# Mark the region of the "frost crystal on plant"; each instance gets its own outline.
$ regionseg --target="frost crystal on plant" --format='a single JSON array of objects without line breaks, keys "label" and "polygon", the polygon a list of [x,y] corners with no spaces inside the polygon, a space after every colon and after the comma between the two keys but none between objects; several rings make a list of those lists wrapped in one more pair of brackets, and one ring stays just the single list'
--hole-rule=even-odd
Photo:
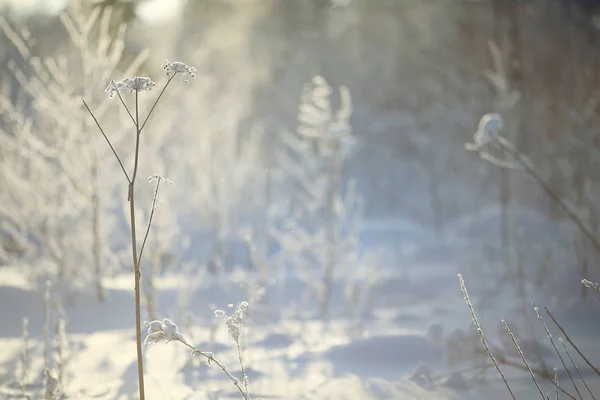
[{"label": "frost crystal on plant", "polygon": [[593,282],[587,279],[582,279],[582,284],[588,288],[595,289],[593,290],[599,291],[600,289],[600,284],[598,283]]},{"label": "frost crystal on plant", "polygon": [[104,91],[112,97],[119,92],[123,90],[133,92],[149,91],[157,84],[148,77],[135,77],[131,78],[126,78],[121,81],[117,82],[112,80]]},{"label": "frost crystal on plant", "polygon": [[[216,310],[214,314],[219,319],[225,324],[232,339],[237,343],[239,343],[242,331],[242,322],[245,312],[249,306],[248,302],[244,301],[234,310],[233,315],[227,316],[225,312],[221,310]],[[228,305],[232,308],[232,305]]]},{"label": "frost crystal on plant", "polygon": [[[184,63],[180,62],[169,62],[169,60],[166,60],[162,67],[165,71],[168,77],[170,77],[176,74],[179,74],[183,76],[188,76],[192,78],[196,78],[196,68],[189,66]],[[184,81],[187,83],[187,80]]]},{"label": "frost crystal on plant", "polygon": [[480,120],[477,131],[474,135],[474,141],[476,145],[480,148],[484,146],[493,140],[497,137],[503,125],[502,117],[498,114],[494,113],[490,113],[484,115]]},{"label": "frost crystal on plant", "polygon": [[174,184],[173,183],[170,179],[166,178],[163,177],[157,174],[154,174],[148,177],[149,184],[155,181],[158,181],[170,184]]},{"label": "frost crystal on plant", "polygon": [[178,331],[178,326],[166,317],[163,321],[156,320],[149,322],[145,321],[144,323],[148,329],[147,330],[147,336],[144,342],[144,345],[163,342],[167,342],[175,340],[180,341],[183,343],[187,343],[184,336]]}]

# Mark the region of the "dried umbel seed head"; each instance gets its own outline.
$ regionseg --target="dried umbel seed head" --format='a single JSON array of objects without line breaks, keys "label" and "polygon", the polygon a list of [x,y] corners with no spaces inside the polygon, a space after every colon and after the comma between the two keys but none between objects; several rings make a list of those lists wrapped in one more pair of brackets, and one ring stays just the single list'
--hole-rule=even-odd
[{"label": "dried umbel seed head", "polygon": [[[176,74],[193,78],[196,78],[196,68],[190,66],[182,62],[169,62],[169,60],[166,60],[162,67],[165,71],[168,77],[170,77]],[[187,82],[187,80],[184,81]]]},{"label": "dried umbel seed head", "polygon": [[157,84],[147,77],[137,77],[127,78],[117,82],[112,80],[104,91],[112,97],[119,92],[123,90],[133,92],[149,91]]}]

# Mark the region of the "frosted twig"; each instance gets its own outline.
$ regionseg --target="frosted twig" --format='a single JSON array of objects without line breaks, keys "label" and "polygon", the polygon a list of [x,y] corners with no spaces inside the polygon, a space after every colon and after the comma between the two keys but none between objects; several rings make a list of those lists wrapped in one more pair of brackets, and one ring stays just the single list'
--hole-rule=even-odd
[{"label": "frosted twig", "polygon": [[593,400],[597,400],[596,399],[593,393],[585,381],[579,369],[572,358],[562,338],[559,338],[559,342],[562,344],[563,348],[575,370],[583,384],[584,385],[591,396]]},{"label": "frosted twig", "polygon": [[552,200],[558,205],[577,226],[593,245],[598,252],[600,252],[600,240],[582,220],[567,202],[557,195],[546,181],[537,173],[530,160],[519,151],[507,140],[500,136],[495,138],[495,141],[503,148],[510,153],[529,175],[533,177],[536,182],[550,198]]},{"label": "frosted twig", "polygon": [[226,366],[219,361],[219,360],[215,358],[213,353],[200,351],[193,346],[186,342],[179,340],[178,341],[182,343],[189,348],[192,349],[192,355],[200,355],[206,358],[209,365],[212,361],[229,377],[233,384],[239,391],[242,395],[244,400],[250,400],[249,396],[242,388],[239,383],[239,380],[228,371]]},{"label": "frosted twig", "polygon": [[552,345],[562,364],[564,368],[580,399],[583,399],[580,393],[564,360],[555,342],[549,329],[539,312],[539,308],[534,305],[534,310],[539,320],[543,326],[546,332],[546,334]]},{"label": "frosted twig", "polygon": [[460,284],[460,286],[469,309],[474,323],[480,336],[482,342],[485,348],[486,352],[490,358],[494,366],[501,377],[505,385],[513,400],[516,400],[516,398],[510,387],[506,378],[502,372],[486,340],[482,329],[479,323],[475,312],[472,304],[470,300],[466,286],[462,276],[462,274],[457,274]]},{"label": "frosted twig", "polygon": [[157,175],[154,175],[149,178],[150,182],[152,182],[152,180],[156,180],[156,186],[154,190],[152,204],[148,223],[144,238],[141,246],[138,258],[138,263],[141,263],[143,253],[151,227],[153,219],[154,214],[157,208],[157,204],[159,188],[162,181],[171,183],[171,181]]},{"label": "frosted twig", "polygon": [[507,322],[503,318],[502,322],[506,330],[509,334],[518,353],[527,369],[541,396],[543,400],[547,400],[537,380],[522,351],[512,332],[508,326]]},{"label": "frosted twig", "polygon": [[249,392],[248,385],[249,384],[246,372],[245,366],[243,361],[241,348],[239,342],[236,342],[237,347],[238,357],[240,364],[242,375],[243,382],[245,389],[246,394],[250,393]]},{"label": "frosted twig", "polygon": [[[134,274],[136,344],[139,395],[141,400],[145,399],[143,359],[141,332],[141,294],[140,281],[141,277],[140,262],[150,229],[157,201],[159,180],[154,195],[150,219],[139,254],[137,244],[135,210],[135,185],[139,164],[140,142],[141,132],[173,77],[177,74],[175,73],[169,78],[142,124],[140,120],[139,107],[139,93],[143,91],[150,91],[156,84],[148,77],[140,77],[126,78],[118,82],[111,80],[105,91],[112,97],[116,92],[135,126],[135,143],[133,171],[130,178],[120,159],[101,126],[92,112],[84,101],[85,106],[112,150],[120,165],[128,181],[128,194],[131,237],[131,245]],[[129,110],[122,98],[119,91],[124,90],[135,93],[135,103],[134,116]]]},{"label": "frosted twig", "polygon": [[582,358],[591,369],[599,376],[600,376],[600,370],[597,369],[585,356],[574,343],[571,339],[566,332],[554,317],[547,307],[544,307],[544,309],[549,316],[553,321],[556,326],[557,326],[564,336],[565,338],[569,343],[576,351]]}]

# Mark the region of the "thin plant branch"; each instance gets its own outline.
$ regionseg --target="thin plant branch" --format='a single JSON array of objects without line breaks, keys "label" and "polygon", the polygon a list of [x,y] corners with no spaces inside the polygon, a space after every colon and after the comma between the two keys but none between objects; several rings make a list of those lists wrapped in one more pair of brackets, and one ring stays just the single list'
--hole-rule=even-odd
[{"label": "thin plant branch", "polygon": [[543,400],[547,400],[536,378],[519,345],[517,341],[505,320],[501,320],[506,330],[509,334],[518,353],[527,369],[541,396]]},{"label": "thin plant branch", "polygon": [[242,355],[241,347],[240,346],[239,341],[236,341],[237,349],[238,353],[238,357],[240,364],[243,380],[243,382],[246,394],[248,395],[249,392],[248,387],[248,380],[245,367],[243,362]]},{"label": "thin plant branch", "polygon": [[546,334],[549,339],[565,370],[569,378],[574,387],[577,394],[581,400],[583,400],[582,396],[578,389],[576,384],[556,344],[548,327],[544,321],[541,315],[540,315],[538,307],[534,305],[534,310],[539,320],[543,326],[546,332]]},{"label": "thin plant branch", "polygon": [[507,389],[513,400],[516,400],[516,398],[505,376],[502,372],[497,361],[492,352],[483,333],[483,331],[480,325],[469,297],[467,289],[461,274],[457,274],[460,284],[460,286],[469,309],[474,323],[476,327],[486,351],[491,360],[502,379],[507,388]]},{"label": "thin plant branch", "polygon": [[128,182],[131,183],[131,180],[121,160],[104,131],[97,119],[85,101],[86,100],[82,100],[83,103],[87,110],[94,120],[96,124],[106,141],[110,147],[122,170]]},{"label": "thin plant branch", "polygon": [[[140,128],[138,130],[138,134],[142,134],[141,133],[153,112],[155,108],[169,84],[177,74],[177,72],[175,72],[169,79],[161,91],[159,95],[154,103],[151,108]],[[136,109],[137,107],[137,102],[136,104]],[[137,109],[136,111],[136,116],[137,114]]]},{"label": "thin plant branch", "polygon": [[500,136],[493,138],[500,146],[511,154],[515,159],[536,182],[553,201],[560,206],[560,207],[577,226],[593,245],[598,252],[600,252],[600,240],[585,224],[581,219],[563,199],[558,196],[548,184],[544,181],[533,167],[529,159],[526,157],[507,140]]},{"label": "thin plant branch", "polygon": [[[548,379],[548,381],[554,385],[557,390],[564,394],[568,397],[573,400],[578,400],[574,396],[559,386],[558,382],[552,379]],[[545,398],[548,399],[548,398],[549,397]]]},{"label": "thin plant branch", "polygon": [[[116,93],[118,97],[126,111],[134,125],[136,125],[136,121],[130,111],[122,97],[120,90],[116,90]],[[111,83],[112,84],[116,86],[116,84],[114,80],[112,80]]]},{"label": "thin plant branch", "polygon": [[160,184],[162,179],[158,177],[157,181],[156,188],[155,187],[152,203],[151,210],[147,227],[142,244],[140,248],[138,259],[138,263],[142,264],[141,263],[143,253],[151,227],[153,219],[154,214],[157,208],[156,202],[157,204],[158,195]]},{"label": "thin plant branch", "polygon": [[197,349],[193,346],[186,342],[181,340],[177,340],[192,350],[192,355],[200,355],[206,358],[208,363],[214,362],[231,380],[232,382],[237,388],[242,395],[245,400],[250,400],[249,396],[242,388],[239,384],[239,380],[235,377],[227,370],[226,366],[217,360],[212,353],[204,352]]},{"label": "thin plant branch", "polygon": [[584,355],[574,343],[571,339],[566,332],[554,317],[547,307],[543,307],[552,320],[562,333],[567,341],[576,351],[580,356],[593,371],[600,377],[600,370],[597,369]]},{"label": "thin plant branch", "polygon": [[586,388],[588,392],[591,396],[593,400],[597,400],[596,399],[593,393],[587,384],[580,371],[570,354],[566,345],[562,339],[563,338],[559,338],[559,340],[563,347],[565,352],[567,355],[576,372],[583,384]]}]

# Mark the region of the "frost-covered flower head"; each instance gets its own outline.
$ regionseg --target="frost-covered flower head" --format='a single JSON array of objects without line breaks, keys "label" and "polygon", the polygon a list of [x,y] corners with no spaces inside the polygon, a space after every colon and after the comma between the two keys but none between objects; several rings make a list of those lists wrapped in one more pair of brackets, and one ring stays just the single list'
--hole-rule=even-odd
[{"label": "frost-covered flower head", "polygon": [[493,113],[486,114],[480,119],[477,131],[474,135],[474,141],[476,145],[480,148],[484,146],[493,140],[499,135],[499,133],[503,126],[503,122],[502,118],[499,114]]},{"label": "frost-covered flower head", "polygon": [[[241,336],[242,330],[242,322],[244,314],[247,309],[249,305],[247,301],[242,301],[238,307],[234,311],[229,317],[224,311],[220,310],[215,310],[215,316],[223,322],[226,326],[230,335],[237,344]],[[229,307],[233,309],[233,304],[230,304]]]},{"label": "frost-covered flower head", "polygon": [[125,90],[125,91],[134,92],[148,91],[152,89],[157,84],[148,77],[136,77],[130,78],[126,78],[117,82],[112,80],[104,91],[112,97],[118,92]]},{"label": "frost-covered flower head", "polygon": [[161,321],[157,320],[149,322],[145,321],[144,323],[148,329],[147,332],[147,336],[144,342],[144,345],[155,343],[166,342],[177,340],[187,344],[185,337],[178,331],[177,325],[170,320],[165,318]]},{"label": "frost-covered flower head", "polygon": [[[168,77],[170,77],[176,74],[179,74],[183,76],[188,76],[192,78],[196,78],[196,68],[187,65],[187,64],[180,62],[169,62],[169,60],[166,60],[162,67],[165,71]],[[187,80],[183,80],[186,82],[187,84]]]}]

